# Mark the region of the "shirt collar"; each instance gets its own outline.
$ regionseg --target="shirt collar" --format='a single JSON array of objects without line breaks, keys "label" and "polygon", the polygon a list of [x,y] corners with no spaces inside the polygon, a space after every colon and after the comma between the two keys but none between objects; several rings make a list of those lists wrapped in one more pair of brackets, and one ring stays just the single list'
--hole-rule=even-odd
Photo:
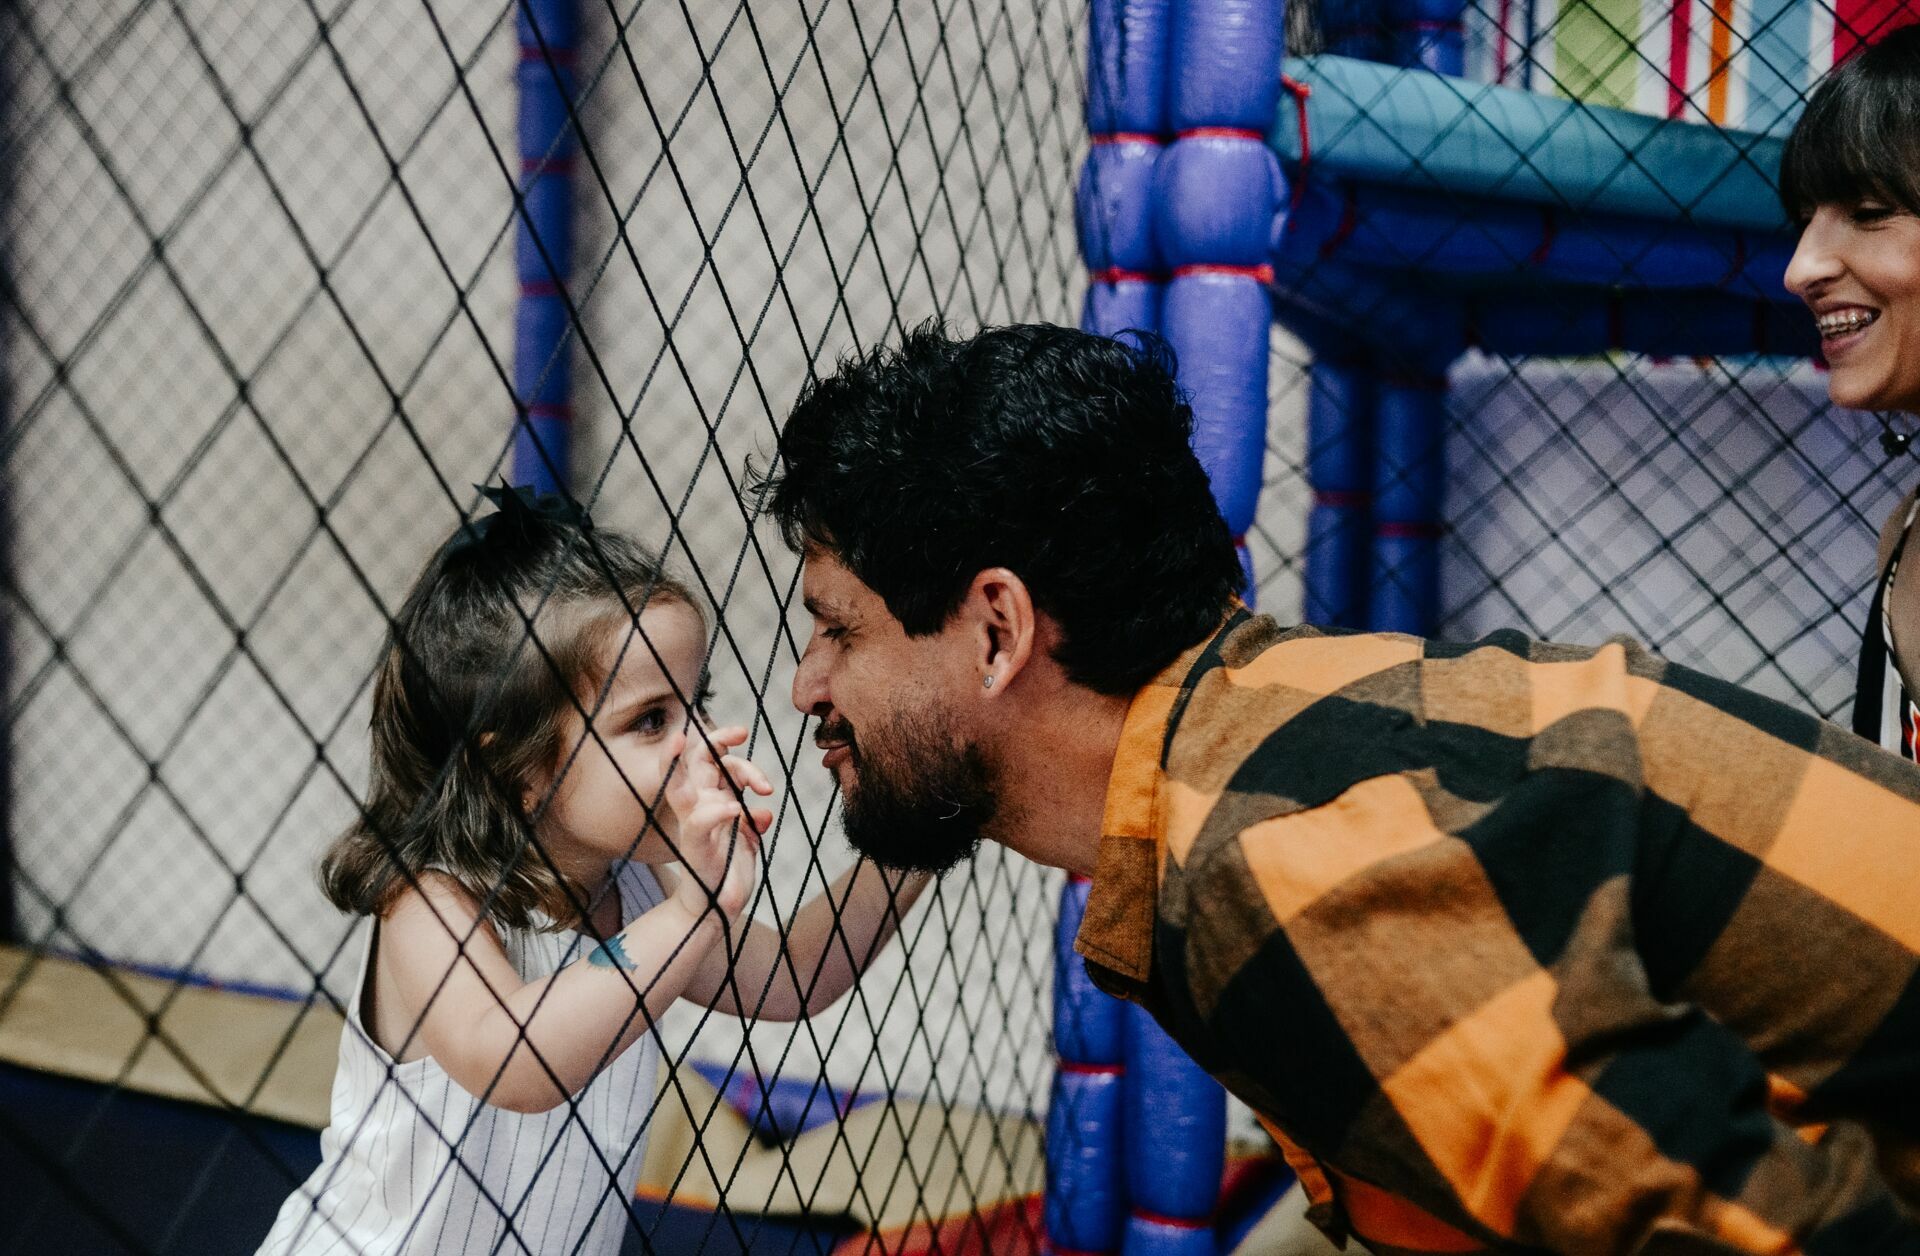
[{"label": "shirt collar", "polygon": [[1157,804],[1169,727],[1191,686],[1201,657],[1216,649],[1220,637],[1247,614],[1239,603],[1219,629],[1181,654],[1134,695],[1124,721],[1108,783],[1095,871],[1074,949],[1083,956],[1132,981],[1146,982],[1150,969],[1159,877],[1164,841]]}]

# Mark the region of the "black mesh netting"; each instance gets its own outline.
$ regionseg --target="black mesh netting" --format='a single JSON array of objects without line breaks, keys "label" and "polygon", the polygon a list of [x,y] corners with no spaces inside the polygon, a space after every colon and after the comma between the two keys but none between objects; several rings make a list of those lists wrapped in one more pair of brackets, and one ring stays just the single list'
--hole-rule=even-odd
[{"label": "black mesh netting", "polygon": [[[314,861],[363,800],[371,667],[395,606],[427,555],[513,466],[517,191],[530,172],[515,127],[523,71],[561,59],[523,46],[521,0],[14,0],[0,5],[7,582],[7,931],[0,957],[0,1249],[26,1251],[243,1252],[309,1170],[362,934],[319,896]],[[715,715],[752,726],[751,754],[773,776],[777,820],[753,913],[777,923],[850,864],[827,781],[787,695],[806,628],[795,557],[755,517],[743,484],[809,372],[937,314],[957,326],[1078,319],[1087,278],[1074,237],[1074,185],[1086,154],[1087,11],[1077,0],[934,0],[916,5],[585,0],[572,54],[574,243],[561,294],[573,445],[567,479],[601,524],[642,537],[711,604]],[[1567,641],[1627,632],[1670,656],[1832,717],[1848,703],[1878,524],[1907,472],[1881,455],[1873,419],[1835,410],[1806,358],[1771,352],[1649,355],[1608,346],[1535,357],[1484,342],[1453,363],[1446,399],[1437,632],[1465,637],[1508,626]],[[659,1026],[666,1064],[626,1251],[826,1251],[867,1231],[907,1234],[898,1250],[1039,1251],[1037,1212],[1003,1207],[1044,1189],[1056,874],[994,849],[936,884],[852,995],[806,1023],[765,1025],[678,1009]],[[1675,86],[1687,124],[1780,133],[1812,82],[1808,65],[1778,66],[1782,7],[1691,2],[1712,74],[1673,84],[1671,59],[1646,50],[1673,25],[1670,3],[1474,1],[1464,17],[1468,74],[1558,97],[1660,112]],[[1250,543],[1261,609],[1297,618],[1305,598],[1313,354],[1274,331],[1265,483]],[[1414,260],[1394,291],[1443,302],[1562,298],[1521,257],[1499,287]],[[1291,4],[1294,51],[1315,54],[1337,43],[1330,5]]]}]

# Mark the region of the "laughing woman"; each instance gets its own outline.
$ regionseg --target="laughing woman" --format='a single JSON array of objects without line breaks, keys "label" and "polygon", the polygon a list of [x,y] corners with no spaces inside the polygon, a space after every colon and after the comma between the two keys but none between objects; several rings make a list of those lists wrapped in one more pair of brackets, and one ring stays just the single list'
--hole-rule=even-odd
[{"label": "laughing woman", "polygon": [[[1833,403],[1865,411],[1920,413],[1920,27],[1907,27],[1867,48],[1821,83],[1786,143],[1780,189],[1787,213],[1802,226],[1801,239],[1785,277],[1788,288],[1808,304],[1818,322]],[[1918,487],[1894,509],[1881,529],[1877,582],[1865,632],[1853,720],[1855,731],[1910,759],[1917,759],[1920,685],[1920,543],[1914,542]],[[1904,437],[1888,439],[1890,452],[1906,447]]]}]

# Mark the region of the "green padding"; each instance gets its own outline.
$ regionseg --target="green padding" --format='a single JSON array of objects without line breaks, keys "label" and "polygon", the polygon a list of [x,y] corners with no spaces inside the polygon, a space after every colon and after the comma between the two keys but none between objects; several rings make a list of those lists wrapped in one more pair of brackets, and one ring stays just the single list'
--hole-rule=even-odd
[{"label": "green padding", "polygon": [[[1328,55],[1285,60],[1285,74],[1310,90],[1306,105],[1312,171],[1413,187],[1741,229],[1780,231],[1789,228],[1774,188],[1783,142],[1768,136],[1670,120],[1408,69]],[[1285,93],[1269,140],[1284,161],[1299,162],[1302,142],[1296,93]]]}]

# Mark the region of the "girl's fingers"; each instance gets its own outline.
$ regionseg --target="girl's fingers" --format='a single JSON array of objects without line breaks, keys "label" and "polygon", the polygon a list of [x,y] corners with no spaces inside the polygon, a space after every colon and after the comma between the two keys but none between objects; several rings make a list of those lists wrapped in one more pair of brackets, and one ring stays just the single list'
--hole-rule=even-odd
[{"label": "girl's fingers", "polygon": [[770,780],[762,770],[749,759],[735,755],[729,755],[722,762],[730,780],[737,786],[751,789],[760,795],[770,795],[774,792]]},{"label": "girl's fingers", "polygon": [[748,731],[743,725],[704,729],[695,739],[709,752],[717,754],[725,749],[744,744],[748,736]]},{"label": "girl's fingers", "polygon": [[718,795],[697,805],[685,823],[686,828],[705,837],[719,837],[713,830],[725,823],[739,818],[742,813],[740,806],[726,795]]},{"label": "girl's fingers", "polygon": [[772,809],[755,807],[748,809],[747,815],[753,831],[756,847],[760,835],[770,830],[774,817]]}]

